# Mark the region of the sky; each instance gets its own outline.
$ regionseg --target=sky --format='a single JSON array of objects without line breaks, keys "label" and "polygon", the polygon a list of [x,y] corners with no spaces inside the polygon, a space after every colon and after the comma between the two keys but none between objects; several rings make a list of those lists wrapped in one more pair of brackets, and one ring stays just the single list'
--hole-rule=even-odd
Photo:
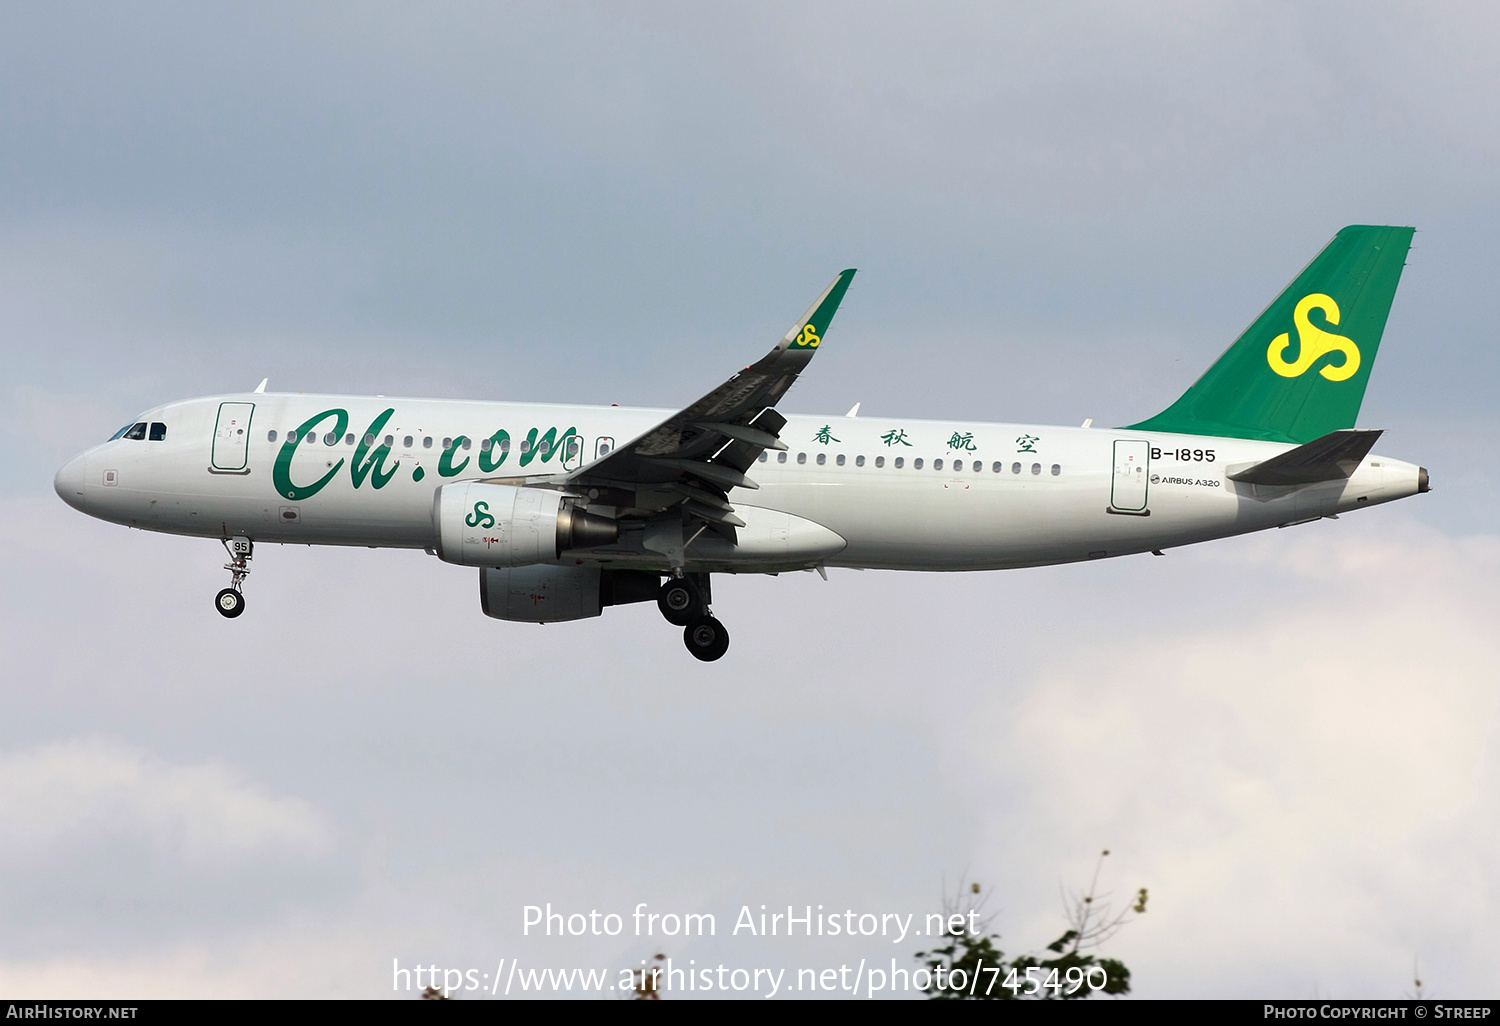
[{"label": "sky", "polygon": [[[806,4],[0,4],[0,413],[12,431],[0,496],[0,994],[19,996],[392,996],[392,961],[465,969],[631,967],[661,951],[681,964],[820,969],[915,955],[924,939],[731,936],[741,905],[925,915],[973,879],[1006,952],[1036,950],[1062,933],[1064,897],[1099,877],[1119,909],[1144,885],[1151,901],[1102,951],[1129,964],[1139,996],[1398,997],[1422,983],[1434,997],[1495,997],[1500,953],[1497,571],[1493,314],[1500,126],[1500,13],[1484,3]],[[69,510],[50,487],[58,466],[155,403],[249,387],[680,407],[763,353],[841,268],[861,269],[816,364],[783,401],[783,410],[1050,423],[1130,424],[1168,406],[1343,224],[1411,224],[1418,230],[1359,421],[1385,430],[1378,451],[1430,468],[1434,492],[1333,522],[1084,566],[958,575],[839,572],[718,580],[714,607],[734,637],[725,660],[698,665],[647,605],[546,628],[487,620],[471,572],[418,553],[259,547],[240,620],[211,611],[224,557],[215,543],[123,530]],[[525,906],[715,913],[714,938],[523,935]]]}]

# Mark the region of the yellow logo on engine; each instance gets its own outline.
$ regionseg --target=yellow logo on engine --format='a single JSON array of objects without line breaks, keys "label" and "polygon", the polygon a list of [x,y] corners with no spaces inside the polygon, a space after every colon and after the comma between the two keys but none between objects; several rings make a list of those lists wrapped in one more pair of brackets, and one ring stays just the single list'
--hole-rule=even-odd
[{"label": "yellow logo on engine", "polygon": [[1282,356],[1290,344],[1290,333],[1279,334],[1270,344],[1267,351],[1267,361],[1272,370],[1282,377],[1293,378],[1302,376],[1323,356],[1336,352],[1342,355],[1342,362],[1323,366],[1319,373],[1329,381],[1344,381],[1356,374],[1361,362],[1360,350],[1351,339],[1327,331],[1312,324],[1308,318],[1309,311],[1315,308],[1322,310],[1329,324],[1339,325],[1340,313],[1337,303],[1328,295],[1319,293],[1305,296],[1295,306],[1294,321],[1300,344],[1296,361],[1288,361]]}]

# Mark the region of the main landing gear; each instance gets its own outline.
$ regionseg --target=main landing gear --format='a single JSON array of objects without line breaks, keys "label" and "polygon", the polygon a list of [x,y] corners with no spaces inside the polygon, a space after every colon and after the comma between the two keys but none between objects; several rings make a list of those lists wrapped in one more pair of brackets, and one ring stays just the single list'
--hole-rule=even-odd
[{"label": "main landing gear", "polygon": [[722,657],[727,651],[729,644],[728,632],[722,623],[712,616],[709,605],[711,594],[708,574],[691,574],[667,578],[658,593],[658,606],[664,617],[671,624],[684,627],[684,644],[694,657],[703,661],[713,661]]},{"label": "main landing gear", "polygon": [[215,598],[215,607],[221,615],[227,618],[235,618],[244,612],[245,600],[242,594],[242,585],[250,570],[248,565],[253,553],[253,542],[247,537],[237,536],[233,538],[221,540],[231,560],[225,565],[225,569],[230,571],[232,576],[231,586],[220,591]]}]

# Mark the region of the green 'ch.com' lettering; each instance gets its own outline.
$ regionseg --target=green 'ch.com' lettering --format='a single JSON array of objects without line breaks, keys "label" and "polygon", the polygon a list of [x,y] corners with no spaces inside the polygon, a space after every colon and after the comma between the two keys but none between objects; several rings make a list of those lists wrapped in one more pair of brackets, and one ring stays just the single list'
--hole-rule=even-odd
[{"label": "green 'ch.com' lettering", "polygon": [[[334,408],[317,413],[287,435],[273,465],[273,483],[278,493],[287,499],[298,500],[311,498],[326,487],[344,467],[346,460],[342,456],[318,479],[310,484],[299,484],[292,479],[292,466],[299,444],[315,445],[319,427],[331,419],[333,423],[328,435],[334,444],[344,437],[349,425],[349,413],[346,409]],[[401,462],[386,463],[393,449],[388,442],[374,443],[395,413],[394,408],[388,408],[375,418],[358,441],[349,467],[353,488],[360,489],[368,478],[374,489],[381,489],[393,479]],[[540,462],[547,463],[559,452],[565,453],[560,463],[567,463],[570,442],[577,449],[577,427],[567,428],[559,439],[556,426],[543,433],[537,428],[531,429],[521,447],[520,466],[527,466],[540,455]],[[483,473],[491,473],[504,464],[509,454],[511,435],[502,428],[494,432],[480,448],[478,467]],[[437,470],[443,478],[458,476],[468,467],[471,457],[466,455],[455,464],[455,459],[469,440],[468,436],[458,435],[439,457]],[[420,481],[424,475],[420,463],[412,473],[412,481]]]},{"label": "green 'ch.com' lettering", "polygon": [[[317,427],[327,419],[334,418],[335,424],[331,433],[336,437],[342,436],[347,429],[349,416],[347,411],[342,409],[330,409],[317,414],[305,421],[293,434],[289,434],[278,455],[273,468],[273,482],[278,493],[288,499],[306,499],[316,494],[332,480],[343,466],[345,461],[341,458],[324,476],[310,485],[300,486],[293,482],[290,475],[292,461],[298,445],[311,434],[315,436]],[[315,444],[315,439],[307,444]]]},{"label": "green 'ch.com' lettering", "polygon": [[522,445],[520,465],[525,467],[540,453],[542,463],[549,462],[552,456],[566,447],[570,437],[578,435],[575,427],[567,428],[561,439],[557,439],[557,428],[549,428],[538,440],[538,428],[531,429]]},{"label": "green 'ch.com' lettering", "polygon": [[400,463],[393,463],[389,470],[384,470],[384,461],[391,451],[390,445],[383,443],[366,457],[369,448],[369,439],[378,436],[394,413],[394,409],[387,409],[372,423],[361,439],[355,451],[351,472],[354,487],[358,489],[369,474],[373,487],[377,490],[384,487],[394,475]]},{"label": "green 'ch.com' lettering", "polygon": [[[492,472],[499,468],[505,461],[508,455],[510,446],[510,434],[501,428],[488,439],[489,445],[487,449],[482,445],[478,461],[480,470],[486,473]],[[498,452],[498,458],[495,457]]]},{"label": "green 'ch.com' lettering", "polygon": [[443,477],[452,477],[462,472],[469,462],[470,457],[465,456],[462,462],[454,466],[453,459],[463,445],[469,441],[467,436],[460,435],[452,439],[451,447],[444,450],[439,460],[439,474]]}]

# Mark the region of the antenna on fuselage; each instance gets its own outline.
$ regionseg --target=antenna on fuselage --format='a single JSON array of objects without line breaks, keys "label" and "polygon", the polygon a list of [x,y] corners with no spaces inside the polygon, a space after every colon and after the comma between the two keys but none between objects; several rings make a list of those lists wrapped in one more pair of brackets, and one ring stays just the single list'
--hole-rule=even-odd
[{"label": "antenna on fuselage", "polygon": [[268,383],[268,377],[263,379],[260,383],[254,390],[255,395],[264,393]]}]

